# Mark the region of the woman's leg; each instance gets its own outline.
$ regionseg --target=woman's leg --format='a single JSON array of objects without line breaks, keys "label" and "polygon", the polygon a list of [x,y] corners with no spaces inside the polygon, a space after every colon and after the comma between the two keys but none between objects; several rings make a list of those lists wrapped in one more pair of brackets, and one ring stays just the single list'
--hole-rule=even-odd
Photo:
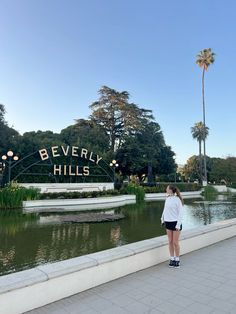
[{"label": "woman's leg", "polygon": [[173,235],[174,231],[166,229],[166,230],[168,237],[169,248],[170,256],[173,257],[174,255],[174,250],[173,239]]},{"label": "woman's leg", "polygon": [[173,231],[173,245],[175,256],[178,258],[180,254],[180,250],[179,239],[181,231]]}]

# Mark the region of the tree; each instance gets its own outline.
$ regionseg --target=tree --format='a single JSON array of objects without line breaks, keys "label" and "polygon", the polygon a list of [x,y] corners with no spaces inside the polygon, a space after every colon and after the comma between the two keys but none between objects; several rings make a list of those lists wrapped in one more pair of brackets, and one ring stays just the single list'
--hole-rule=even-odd
[{"label": "tree", "polygon": [[[184,165],[183,170],[184,177],[186,181],[190,181],[192,182],[196,180],[200,181],[201,180],[199,172],[199,156],[193,155],[188,159],[186,164]],[[207,155],[206,161],[207,159],[207,169],[210,176],[211,166],[211,157],[210,159]]]},{"label": "tree", "polygon": [[[205,119],[205,102],[204,87],[204,83],[205,71],[207,71],[209,66],[214,63],[215,59],[215,54],[210,47],[209,49],[204,49],[197,55],[197,59],[196,62],[202,70],[202,93],[203,113],[203,125],[206,126]],[[205,143],[206,137],[205,135],[203,140],[204,160],[204,181],[207,182],[207,175],[206,156],[206,145]]]},{"label": "tree", "polygon": [[150,121],[154,119],[152,115],[152,111],[141,108],[139,108],[137,104],[129,103],[129,95],[127,91],[119,92],[104,85],[99,91],[100,97],[98,101],[91,103],[90,108],[92,109],[92,113],[90,117],[93,122],[97,125],[101,126],[109,137],[109,142],[110,150],[113,152],[120,148],[124,140],[127,135],[134,135],[138,131],[142,129],[144,121]]},{"label": "tree", "polygon": [[104,155],[109,148],[109,139],[105,131],[101,126],[97,125],[92,121],[83,119],[77,119],[75,125],[72,125],[62,130],[60,135],[63,142],[67,145],[74,145],[78,146],[82,148],[83,147],[100,155],[100,154]]},{"label": "tree", "polygon": [[5,115],[6,111],[4,105],[0,104],[0,153],[5,153],[10,149],[15,149],[15,146],[18,141],[19,135],[19,133],[14,129],[8,126],[8,125],[5,119]]},{"label": "tree", "polygon": [[147,122],[143,125],[143,129],[138,132],[133,136],[127,136],[125,140],[120,149],[117,150],[116,155],[116,159],[118,160],[120,167],[119,167],[123,175],[129,175],[133,174],[138,175],[141,180],[143,174],[147,175],[149,184],[153,179],[153,175],[169,174],[174,172],[176,168],[173,156],[174,156],[174,153],[169,146],[166,145],[164,139],[160,126],[157,122]]},{"label": "tree", "polygon": [[198,141],[199,145],[199,169],[200,179],[202,183],[202,156],[201,149],[202,141],[207,137],[209,133],[209,129],[208,127],[204,127],[204,125],[201,121],[196,123],[195,124],[191,129],[192,137]]},{"label": "tree", "polygon": [[34,131],[26,132],[21,136],[18,145],[18,150],[22,155],[26,156],[42,148],[45,148],[56,145],[61,145],[62,143],[61,138],[60,140],[60,135],[49,130],[45,131],[37,130],[39,131]]},{"label": "tree", "polygon": [[211,158],[211,168],[209,173],[210,179],[211,182],[220,183],[225,182],[229,184],[229,183],[236,182],[236,158],[234,157],[229,157],[225,159],[221,158]]},{"label": "tree", "polygon": [[5,123],[5,120],[4,116],[6,112],[5,109],[4,105],[0,104],[0,123]]}]

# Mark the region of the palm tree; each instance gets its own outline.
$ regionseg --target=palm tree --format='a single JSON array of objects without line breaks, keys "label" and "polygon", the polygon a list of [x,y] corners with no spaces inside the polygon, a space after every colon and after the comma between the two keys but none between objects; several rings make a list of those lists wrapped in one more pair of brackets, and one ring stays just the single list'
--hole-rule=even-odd
[{"label": "palm tree", "polygon": [[[202,90],[203,110],[203,125],[205,126],[205,107],[204,88],[204,81],[205,71],[207,71],[209,66],[214,63],[215,59],[215,54],[210,47],[209,49],[204,49],[197,55],[197,59],[196,62],[202,70]],[[203,143],[204,164],[204,181],[207,182],[207,178],[206,159],[206,147],[205,142],[206,136],[204,136]]]},{"label": "palm tree", "polygon": [[202,182],[202,154],[201,150],[202,142],[208,136],[209,132],[209,128],[205,126],[205,128],[203,122],[200,121],[200,122],[195,123],[193,127],[191,127],[191,131],[193,139],[197,139],[197,140],[199,144],[199,171],[200,179]]}]

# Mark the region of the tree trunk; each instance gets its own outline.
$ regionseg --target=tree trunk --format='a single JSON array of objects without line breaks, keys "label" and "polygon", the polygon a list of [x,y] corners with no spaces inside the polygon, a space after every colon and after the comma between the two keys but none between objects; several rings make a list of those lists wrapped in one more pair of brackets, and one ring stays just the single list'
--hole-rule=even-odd
[{"label": "tree trunk", "polygon": [[205,118],[205,105],[204,88],[204,81],[205,69],[203,65],[202,82],[202,91],[203,107],[203,128],[204,126],[203,135],[203,147],[204,163],[204,174],[203,179],[207,184],[207,176],[206,159],[206,142],[205,144],[206,139],[206,135],[205,133],[206,129]]},{"label": "tree trunk", "polygon": [[199,139],[199,169],[200,181],[202,185],[203,178],[203,174],[202,161],[202,157],[201,146],[201,142]]},{"label": "tree trunk", "polygon": [[152,166],[150,162],[148,162],[148,176],[147,180],[148,178],[148,183],[152,183],[153,181],[153,179]]}]

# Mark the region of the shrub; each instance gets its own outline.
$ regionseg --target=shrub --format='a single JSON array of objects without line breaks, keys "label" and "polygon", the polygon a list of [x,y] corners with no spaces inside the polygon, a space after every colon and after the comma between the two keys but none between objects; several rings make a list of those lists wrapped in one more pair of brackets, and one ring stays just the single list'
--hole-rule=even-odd
[{"label": "shrub", "polygon": [[122,187],[120,190],[121,194],[135,194],[136,196],[136,200],[144,200],[145,194],[144,188],[142,186],[134,184],[135,183],[131,183],[126,186]]},{"label": "shrub", "polygon": [[218,193],[216,189],[212,186],[208,185],[209,186],[205,186],[204,189],[203,193],[202,193],[204,197],[208,200],[211,200],[215,198],[215,197]]},{"label": "shrub", "polygon": [[229,185],[226,186],[232,188],[236,189],[236,182],[233,182]]},{"label": "shrub", "polygon": [[28,200],[33,200],[38,198],[39,194],[39,190],[34,188],[27,188],[21,187],[14,183],[5,187],[0,190],[0,209],[12,209],[21,208],[22,206],[22,202]]},{"label": "shrub", "polygon": [[201,187],[199,184],[193,183],[160,183],[155,186],[143,186],[145,193],[163,193],[166,191],[166,187],[170,184],[176,186],[182,192],[193,191],[197,191],[201,189]]},{"label": "shrub", "polygon": [[105,191],[98,191],[80,192],[60,192],[42,193],[39,197],[39,199],[68,199],[87,198],[95,198],[101,196],[113,196],[122,194],[119,191],[115,190],[107,190]]}]

